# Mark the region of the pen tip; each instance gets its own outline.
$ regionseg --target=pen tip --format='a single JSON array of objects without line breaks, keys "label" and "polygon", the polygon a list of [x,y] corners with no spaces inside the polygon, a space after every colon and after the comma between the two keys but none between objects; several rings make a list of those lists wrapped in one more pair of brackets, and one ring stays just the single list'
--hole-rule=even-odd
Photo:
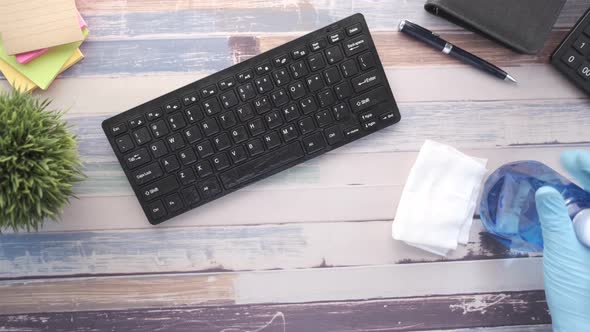
[{"label": "pen tip", "polygon": [[507,74],[505,78],[506,81],[510,81],[514,83],[518,83],[517,82],[514,78]]}]

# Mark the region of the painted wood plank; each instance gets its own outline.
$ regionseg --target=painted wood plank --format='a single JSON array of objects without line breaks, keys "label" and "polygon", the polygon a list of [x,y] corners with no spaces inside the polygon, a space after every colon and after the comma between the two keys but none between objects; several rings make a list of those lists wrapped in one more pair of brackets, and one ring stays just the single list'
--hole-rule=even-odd
[{"label": "painted wood plank", "polygon": [[[42,312],[53,312],[99,310],[109,310],[190,306],[212,306],[222,304],[295,303],[407,297],[539,290],[543,288],[542,271],[542,259],[537,257],[473,261],[467,262],[447,262],[353,267],[237,272],[167,274],[82,278],[62,278],[35,280],[0,281],[0,313],[7,314]],[[438,276],[426,281],[424,275]]]},{"label": "painted wood plank", "polygon": [[[145,33],[157,30],[167,31],[172,27],[176,31],[228,32],[241,31],[294,31],[309,30],[322,27],[342,18],[358,12],[363,13],[372,28],[382,30],[395,30],[398,22],[402,19],[408,19],[432,28],[443,29],[462,29],[457,26],[425,12],[423,8],[424,1],[420,0],[405,1],[401,0],[389,1],[351,0],[340,1],[322,0],[224,1],[192,1],[188,0],[150,1],[140,1],[110,0],[106,1],[78,0],[77,5],[89,22],[90,28],[97,27],[101,34],[111,31],[113,35]],[[572,26],[588,6],[584,0],[568,0],[555,25],[560,28]],[[186,24],[190,29],[182,29],[182,24]],[[150,26],[149,21],[157,23]]]},{"label": "painted wood plank", "polygon": [[525,326],[521,325],[511,326],[494,327],[490,328],[486,327],[482,328],[481,327],[461,329],[441,330],[434,330],[428,332],[552,332],[552,328],[551,325],[529,325]]},{"label": "painted wood plank", "polygon": [[[414,298],[296,304],[269,304],[240,306],[172,308],[133,310],[49,313],[0,316],[0,331],[33,331],[50,330],[55,332],[94,331],[165,331],[240,332],[253,331],[262,332],[319,331],[323,332],[362,331],[407,331],[462,328],[461,332],[532,332],[549,331],[547,325],[524,327],[523,324],[548,324],[550,320],[543,291],[424,297]],[[502,326],[499,328],[478,328],[482,326],[489,327]],[[467,327],[479,327],[476,329],[464,329]]]},{"label": "painted wood plank", "polygon": [[445,259],[391,239],[391,221],[340,223],[323,223],[218,227],[201,227],[114,231],[14,234],[5,234],[0,237],[0,279],[39,278],[60,276],[117,275],[140,273],[200,272],[217,270],[232,271],[310,268],[317,267],[336,267],[370,265],[403,264],[422,262],[459,261],[516,257],[528,257],[525,253],[512,252],[488,235],[479,220],[475,220],[467,246],[461,246]]}]

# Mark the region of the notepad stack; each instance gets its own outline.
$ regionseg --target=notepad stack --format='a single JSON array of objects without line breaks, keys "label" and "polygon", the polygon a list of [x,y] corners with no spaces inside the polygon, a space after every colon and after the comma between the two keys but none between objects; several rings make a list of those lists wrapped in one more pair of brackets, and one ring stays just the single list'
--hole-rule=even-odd
[{"label": "notepad stack", "polygon": [[14,88],[23,91],[31,91],[37,88],[47,89],[57,76],[85,57],[79,48],[89,32],[86,23],[76,8],[74,0],[18,0],[14,1],[0,2],[0,71]]}]

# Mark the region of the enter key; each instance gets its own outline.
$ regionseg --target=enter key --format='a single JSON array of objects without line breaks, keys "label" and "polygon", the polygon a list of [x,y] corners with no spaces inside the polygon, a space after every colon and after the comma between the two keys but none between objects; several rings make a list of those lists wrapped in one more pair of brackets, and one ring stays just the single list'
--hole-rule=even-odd
[{"label": "enter key", "polygon": [[358,76],[352,79],[351,82],[355,91],[355,92],[359,92],[363,91],[380,84],[381,80],[380,76],[377,70],[372,70],[368,72]]}]

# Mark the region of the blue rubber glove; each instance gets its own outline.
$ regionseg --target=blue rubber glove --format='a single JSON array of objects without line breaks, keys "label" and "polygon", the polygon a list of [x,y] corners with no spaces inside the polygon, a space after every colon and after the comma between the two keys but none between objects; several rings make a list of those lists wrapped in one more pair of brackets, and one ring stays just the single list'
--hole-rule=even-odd
[{"label": "blue rubber glove", "polygon": [[[536,205],[542,227],[544,246],[543,258],[545,291],[552,319],[554,331],[563,332],[573,332],[590,331],[590,249],[580,243],[575,234],[572,221],[569,216],[563,198],[558,191],[550,187],[542,187],[536,193]],[[564,152],[561,157],[562,164],[579,182],[585,190],[590,191],[590,153],[578,150]]]}]

